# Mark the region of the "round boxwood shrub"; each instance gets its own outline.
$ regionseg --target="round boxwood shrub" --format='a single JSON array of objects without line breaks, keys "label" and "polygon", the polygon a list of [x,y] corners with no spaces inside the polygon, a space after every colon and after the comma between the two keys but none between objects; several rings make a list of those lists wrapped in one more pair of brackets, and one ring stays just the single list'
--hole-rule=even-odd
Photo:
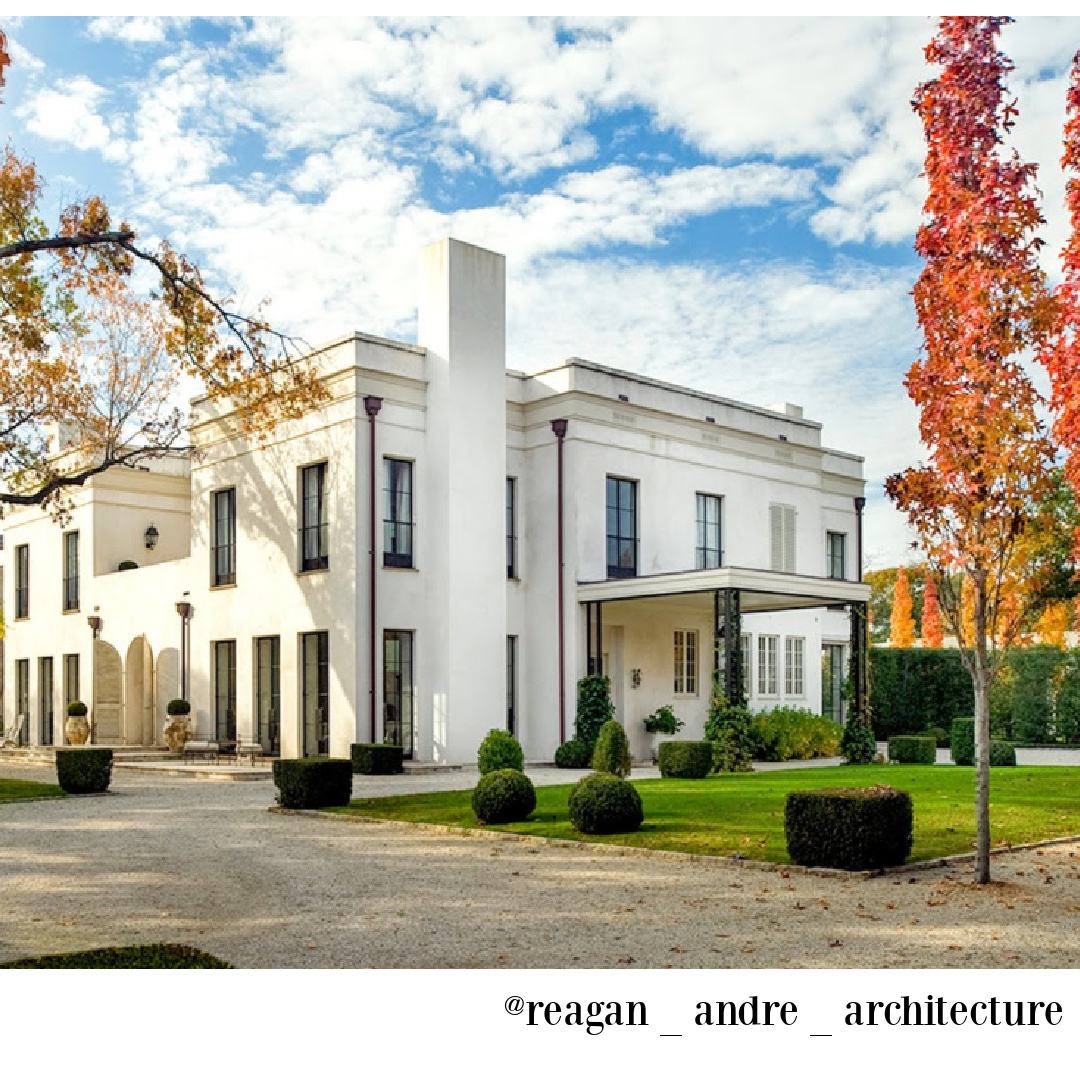
[{"label": "round boxwood shrub", "polygon": [[950,747],[952,760],[955,764],[969,766],[974,764],[975,748],[975,722],[973,718],[958,718],[953,720],[951,727]]},{"label": "round boxwood shrub", "polygon": [[592,769],[598,772],[606,772],[618,777],[627,777],[631,770],[631,758],[628,741],[624,728],[617,720],[611,720],[604,723],[600,729],[591,762]]},{"label": "round boxwood shrub", "polygon": [[590,759],[589,747],[581,740],[576,738],[568,741],[559,746],[555,752],[554,761],[557,768],[582,769],[589,767]]},{"label": "round boxwood shrub", "polygon": [[68,703],[67,708],[67,715],[71,717],[85,717],[88,713],[88,707],[84,702],[77,700]]},{"label": "round boxwood shrub", "polygon": [[191,705],[184,699],[178,698],[169,700],[166,706],[166,713],[171,716],[181,715],[186,716],[190,714],[191,710]]},{"label": "round boxwood shrub", "polygon": [[1002,740],[991,740],[989,748],[989,766],[1016,766],[1016,756],[1013,744]]},{"label": "round boxwood shrub", "polygon": [[893,736],[888,739],[888,758],[890,762],[905,764],[934,764],[936,760],[936,741],[933,736],[927,735],[919,736]]},{"label": "round boxwood shrub", "polygon": [[107,791],[110,783],[113,757],[112,749],[104,747],[56,749],[56,759],[57,780],[60,787],[69,794],[87,794]]},{"label": "round boxwood shrub", "polygon": [[533,784],[520,770],[508,768],[487,773],[480,778],[472,797],[472,807],[480,824],[502,824],[526,820],[536,808],[536,796]]},{"label": "round boxwood shrub", "polygon": [[491,729],[480,744],[478,751],[478,765],[481,776],[500,770],[512,769],[522,772],[524,765],[524,757],[522,749],[517,739],[507,731],[502,729]]},{"label": "round boxwood shrub", "polygon": [[578,831],[590,835],[621,833],[636,831],[640,827],[644,816],[640,795],[630,782],[609,773],[596,772],[584,777],[576,784],[569,797],[569,815],[571,822]]},{"label": "round boxwood shrub", "polygon": [[707,777],[712,767],[713,744],[707,741],[667,741],[660,743],[658,750],[658,761],[661,775],[666,778],[700,779]]},{"label": "round boxwood shrub", "polygon": [[118,571],[125,571],[133,569],[137,569],[139,565],[135,560],[125,559],[120,562],[118,566]]},{"label": "round boxwood shrub", "polygon": [[937,748],[949,748],[950,744],[950,734],[945,728],[938,726],[928,726],[922,734],[925,737],[933,737]]},{"label": "round boxwood shrub", "polygon": [[902,864],[910,852],[913,839],[913,810],[910,795],[886,786],[872,788],[793,792],[788,795],[785,807],[785,830],[788,854],[796,864],[850,870],[871,870]]},{"label": "round boxwood shrub", "polygon": [[352,789],[352,760],[323,758],[306,758],[302,759],[281,759],[273,761],[273,779],[278,790],[277,799],[281,807],[292,809],[316,809],[332,806],[346,806],[350,802]]}]

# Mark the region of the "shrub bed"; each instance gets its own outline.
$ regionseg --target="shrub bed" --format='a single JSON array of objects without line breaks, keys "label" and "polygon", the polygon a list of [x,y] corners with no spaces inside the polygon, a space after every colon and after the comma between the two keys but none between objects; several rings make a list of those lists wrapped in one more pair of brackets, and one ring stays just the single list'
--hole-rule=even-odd
[{"label": "shrub bed", "polygon": [[870,703],[875,736],[882,741],[893,735],[917,733],[930,725],[947,727],[954,717],[969,714],[974,708],[972,685],[957,649],[905,649],[876,647],[869,650],[870,682]]},{"label": "shrub bed", "polygon": [[888,741],[888,757],[890,762],[905,764],[934,764],[936,760],[936,738],[930,734],[922,736],[893,736]]},{"label": "shrub bed", "polygon": [[627,777],[631,770],[631,757],[627,737],[624,729],[619,721],[611,720],[604,723],[599,733],[591,762],[592,769],[598,772],[608,773],[618,777]]},{"label": "shrub bed", "polygon": [[352,744],[350,748],[351,765],[353,773],[367,775],[387,775],[403,773],[403,749],[398,746],[386,744]]},{"label": "shrub bed", "polygon": [[913,812],[911,797],[890,787],[880,786],[872,788],[795,792],[788,794],[785,807],[785,832],[789,857],[797,864],[851,870],[869,870],[902,864],[910,852],[913,839]]},{"label": "shrub bed", "polygon": [[503,824],[525,820],[535,811],[536,795],[532,782],[520,770],[509,768],[487,773],[481,777],[472,795],[472,807],[480,824]]},{"label": "shrub bed", "polygon": [[785,706],[781,706],[750,716],[751,754],[755,760],[777,762],[835,756],[839,753],[842,726],[807,709]]},{"label": "shrub bed", "polygon": [[574,738],[559,746],[555,752],[554,761],[556,767],[563,768],[583,769],[589,767],[591,756],[588,746],[582,740]]},{"label": "shrub bed", "polygon": [[478,765],[481,776],[500,770],[511,769],[521,772],[524,767],[524,758],[523,751],[517,739],[504,729],[491,729],[484,738],[478,749]]},{"label": "shrub bed", "polygon": [[993,767],[1016,767],[1016,756],[1013,744],[1000,740],[991,740],[989,748],[989,764]]},{"label": "shrub bed", "polygon": [[282,807],[292,809],[316,809],[333,806],[347,806],[351,800],[352,778],[352,761],[344,759],[307,758],[303,759],[280,759],[273,762],[273,779],[278,790],[277,801]]},{"label": "shrub bed", "polygon": [[668,741],[660,743],[658,751],[658,760],[661,776],[666,778],[699,779],[707,777],[712,768],[713,745],[708,741]]},{"label": "shrub bed", "polygon": [[974,764],[975,744],[975,736],[974,732],[975,722],[973,718],[958,718],[953,721],[951,726],[950,745],[951,756],[954,763],[958,765],[970,766]]},{"label": "shrub bed", "polygon": [[592,773],[579,781],[570,793],[568,806],[570,821],[578,831],[590,835],[598,835],[633,832],[640,827],[644,816],[640,796],[632,784],[628,781],[607,773]]},{"label": "shrub bed", "polygon": [[62,789],[69,794],[84,794],[107,792],[110,783],[113,758],[113,752],[110,748],[100,747],[57,749],[56,754],[57,781]]}]

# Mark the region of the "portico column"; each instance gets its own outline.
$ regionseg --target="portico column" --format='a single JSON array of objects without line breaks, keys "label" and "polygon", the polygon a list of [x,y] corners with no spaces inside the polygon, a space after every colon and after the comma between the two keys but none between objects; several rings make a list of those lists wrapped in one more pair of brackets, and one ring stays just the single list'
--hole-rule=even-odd
[{"label": "portico column", "polygon": [[850,672],[852,688],[852,705],[855,717],[867,715],[868,707],[867,624],[867,604],[863,602],[853,602],[849,607],[851,638],[851,651]]},{"label": "portico column", "polygon": [[734,705],[744,704],[740,640],[741,636],[741,604],[739,590],[735,589],[714,590],[714,658],[713,663],[714,675],[728,703]]}]

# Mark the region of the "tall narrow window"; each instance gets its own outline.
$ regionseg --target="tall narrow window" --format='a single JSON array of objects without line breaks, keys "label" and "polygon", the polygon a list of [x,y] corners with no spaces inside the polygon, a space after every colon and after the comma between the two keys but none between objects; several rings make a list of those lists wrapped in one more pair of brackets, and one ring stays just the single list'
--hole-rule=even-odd
[{"label": "tall narrow window", "polygon": [[697,515],[696,569],[712,569],[722,567],[723,560],[721,534],[721,511],[722,501],[720,496],[699,493],[696,497]]},{"label": "tall narrow window", "polygon": [[516,479],[508,477],[506,481],[506,541],[507,579],[516,579],[518,575],[517,560],[516,488]]},{"label": "tall narrow window", "polygon": [[775,696],[778,692],[778,637],[774,635],[758,635],[758,694],[762,696]]},{"label": "tall narrow window", "polygon": [[795,573],[795,534],[796,512],[794,507],[775,504],[771,504],[770,509],[770,566],[773,571],[788,573]]},{"label": "tall narrow window", "polygon": [[801,637],[786,637],[785,642],[785,694],[789,696],[802,697],[805,693],[804,670],[805,646],[805,639]]},{"label": "tall narrow window", "polygon": [[303,756],[326,756],[329,751],[329,688],[328,633],[324,631],[301,634],[301,706],[303,745]]},{"label": "tall narrow window", "polygon": [[256,725],[255,737],[267,754],[279,754],[280,747],[280,636],[257,637],[255,644],[256,658],[256,698],[255,703]]},{"label": "tall narrow window", "polygon": [[829,531],[827,535],[827,576],[832,579],[846,580],[846,534]]},{"label": "tall narrow window", "polygon": [[29,618],[29,546],[24,544],[15,547],[15,619]]},{"label": "tall narrow window", "polygon": [[385,630],[384,635],[384,741],[402,748],[405,758],[411,758],[414,752],[413,689],[413,632],[400,630]]},{"label": "tall narrow window", "polygon": [[63,678],[64,682],[63,689],[65,706],[71,702],[81,700],[80,693],[80,659],[79,654],[65,654],[63,658]]},{"label": "tall narrow window", "polygon": [[15,739],[18,745],[26,745],[28,740],[29,716],[29,659],[20,659],[15,662],[16,699]]},{"label": "tall narrow window", "polygon": [[694,630],[674,630],[674,693],[681,695],[695,695],[697,691],[697,675],[698,633]]},{"label": "tall narrow window", "polygon": [[507,669],[506,674],[507,696],[507,730],[512,735],[516,735],[516,725],[517,681],[517,636],[507,636]]},{"label": "tall narrow window", "polygon": [[612,578],[621,578],[637,576],[637,481],[608,476],[606,483],[607,569],[607,577]]},{"label": "tall narrow window", "polygon": [[822,645],[822,715],[838,722],[843,721],[843,688],[845,680],[845,666],[844,662],[845,650],[844,645],[827,643]]},{"label": "tall narrow window", "polygon": [[745,698],[749,698],[751,694],[752,663],[751,642],[751,634],[740,634],[740,639],[742,687]]},{"label": "tall narrow window", "polygon": [[63,554],[63,611],[77,611],[80,605],[79,584],[79,531],[71,531],[63,534],[62,546]]},{"label": "tall narrow window", "polygon": [[212,532],[213,536],[212,557],[212,582],[214,586],[233,585],[236,581],[236,488],[230,488],[212,493]]},{"label": "tall narrow window", "polygon": [[301,474],[300,571],[324,570],[328,568],[328,518],[325,487],[326,473],[326,462],[302,468]]},{"label": "tall narrow window", "polygon": [[38,683],[39,703],[39,744],[43,746],[51,746],[54,742],[54,700],[53,657],[41,657],[39,661]]},{"label": "tall narrow window", "polygon": [[215,710],[215,730],[217,742],[226,750],[230,747],[236,748],[236,640],[213,642]]},{"label": "tall narrow window", "polygon": [[413,462],[391,458],[384,458],[384,531],[383,560],[385,566],[411,568],[413,564]]}]

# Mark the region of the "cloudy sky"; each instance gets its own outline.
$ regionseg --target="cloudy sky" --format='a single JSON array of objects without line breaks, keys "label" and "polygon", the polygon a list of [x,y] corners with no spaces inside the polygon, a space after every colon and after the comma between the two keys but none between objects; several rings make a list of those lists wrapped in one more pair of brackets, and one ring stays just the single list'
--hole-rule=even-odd
[{"label": "cloudy sky", "polygon": [[[823,424],[825,444],[865,455],[869,489],[867,557],[877,567],[912,558],[903,522],[881,496],[881,479],[919,459],[916,420],[901,383],[920,346],[909,292],[920,267],[911,248],[923,198],[921,129],[909,105],[915,86],[930,75],[921,54],[935,27],[930,18],[688,19],[338,19],[0,18],[13,60],[0,114],[5,136],[48,177],[48,208],[97,192],[146,237],[168,236],[248,306],[268,296],[274,323],[315,343],[358,329],[414,341],[416,252],[428,242],[448,234],[507,254],[510,366],[532,371],[574,355],[762,405],[793,400]],[[1065,231],[1059,158],[1067,67],[1080,42],[1080,19],[1028,17],[1005,29],[1000,42],[1017,67],[1009,83],[1021,110],[1012,142],[1040,168],[1047,270],[1055,276]]]}]

